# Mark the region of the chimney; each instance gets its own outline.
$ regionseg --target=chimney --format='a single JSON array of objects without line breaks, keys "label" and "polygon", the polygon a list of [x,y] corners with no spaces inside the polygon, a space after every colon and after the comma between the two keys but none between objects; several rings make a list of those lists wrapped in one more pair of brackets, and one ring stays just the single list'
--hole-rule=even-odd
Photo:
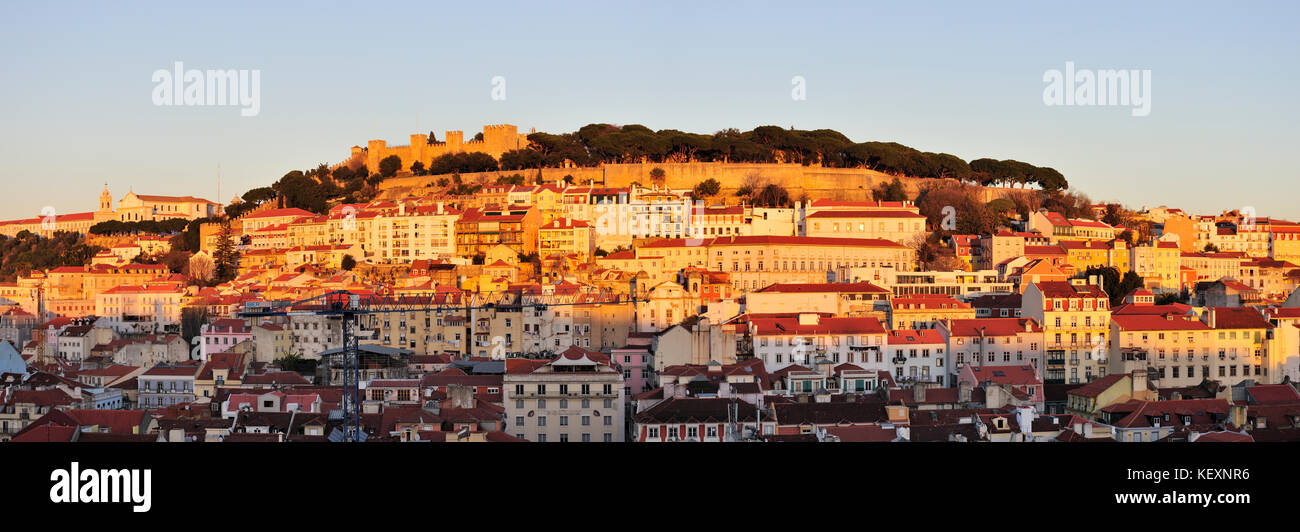
[{"label": "chimney", "polygon": [[971,400],[971,386],[969,381],[960,381],[958,384],[958,399],[960,403],[969,403]]},{"label": "chimney", "polygon": [[1235,403],[1230,406],[1229,417],[1229,421],[1235,428],[1240,429],[1244,428],[1248,422],[1247,417],[1247,406],[1243,404],[1235,404]]},{"label": "chimney", "polygon": [[1139,399],[1139,394],[1141,394],[1140,398],[1144,400],[1148,399],[1147,395],[1148,389],[1146,369],[1134,369],[1131,374],[1131,390],[1130,397],[1134,399]]},{"label": "chimney", "polygon": [[913,394],[915,402],[920,403],[925,402],[926,398],[927,383],[919,382],[915,382],[913,389]]}]

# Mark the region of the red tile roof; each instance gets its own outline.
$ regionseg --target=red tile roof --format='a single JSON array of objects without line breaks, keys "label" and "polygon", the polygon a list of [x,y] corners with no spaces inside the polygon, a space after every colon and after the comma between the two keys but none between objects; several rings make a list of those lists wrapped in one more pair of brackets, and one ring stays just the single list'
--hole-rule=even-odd
[{"label": "red tile roof", "polygon": [[1068,395],[1075,395],[1083,397],[1096,397],[1110,388],[1129,374],[1118,373],[1114,373],[1094,380],[1081,386],[1066,391]]},{"label": "red tile roof", "polygon": [[782,283],[772,284],[757,291],[761,293],[823,293],[827,292],[836,293],[891,293],[888,289],[877,286],[869,282],[861,282],[857,283]]},{"label": "red tile roof", "polygon": [[1171,314],[1161,315],[1135,314],[1112,315],[1111,320],[1123,331],[1201,331],[1210,329],[1207,325],[1194,317]]},{"label": "red tile roof", "polygon": [[872,211],[819,211],[807,216],[807,218],[925,218],[925,216],[905,210],[874,210]]},{"label": "red tile roof", "polygon": [[797,335],[840,334],[850,335],[865,334],[882,334],[886,332],[879,319],[872,317],[821,318],[816,325],[800,325],[797,317],[791,318],[751,318],[750,323],[751,329],[756,336]]},{"label": "red tile roof", "polygon": [[1272,385],[1259,385],[1247,388],[1246,392],[1250,397],[1253,404],[1266,405],[1289,404],[1295,404],[1300,405],[1300,393],[1296,389],[1289,385],[1283,384],[1276,384]]},{"label": "red tile roof", "polygon": [[1012,336],[1025,332],[1041,332],[1041,326],[1032,318],[977,318],[973,319],[954,319],[947,322],[950,336],[977,337],[982,332],[984,336]]},{"label": "red tile roof", "polygon": [[892,330],[887,333],[887,345],[894,345],[944,344],[946,343],[943,337],[938,330],[932,329],[919,329],[913,330],[908,329],[904,330]]}]

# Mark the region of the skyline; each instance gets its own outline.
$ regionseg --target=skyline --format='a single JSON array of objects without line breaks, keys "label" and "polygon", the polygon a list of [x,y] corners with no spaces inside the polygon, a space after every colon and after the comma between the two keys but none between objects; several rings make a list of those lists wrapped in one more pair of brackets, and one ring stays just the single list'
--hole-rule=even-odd
[{"label": "skyline", "polygon": [[[883,141],[971,158],[1015,159],[1056,169],[1094,201],[1118,201],[1129,207],[1168,205],[1206,214],[1252,205],[1261,216],[1300,219],[1300,208],[1275,191],[1300,177],[1283,155],[1295,142],[1297,45],[1285,25],[1297,8],[1283,3],[1275,13],[1224,13],[1203,2],[1169,14],[1161,5],[1109,7],[1082,14],[1025,3],[998,9],[962,5],[875,7],[761,5],[741,11],[674,3],[665,8],[621,4],[618,16],[596,4],[509,7],[492,11],[391,4],[391,25],[411,24],[413,31],[370,31],[367,16],[351,27],[337,24],[353,11],[340,3],[303,3],[216,9],[135,3],[124,6],[19,6],[3,38],[10,48],[29,51],[2,59],[14,82],[0,89],[8,125],[0,139],[10,191],[0,202],[4,220],[32,217],[48,204],[65,214],[92,211],[104,181],[118,200],[126,193],[194,195],[223,203],[253,187],[267,186],[291,170],[341,162],[351,147],[376,138],[404,145],[410,133],[480,130],[483,124],[506,123],[553,133],[571,132],[588,123],[634,124],[702,133],[764,125],[840,131],[856,142]],[[244,118],[235,108],[155,107],[150,100],[152,71],[169,68],[178,60],[195,69],[260,69],[260,114]],[[1152,113],[1140,118],[1119,107],[1056,107],[1043,104],[1043,73],[1069,63],[1092,69],[1146,69],[1152,71]],[[793,76],[807,79],[807,100],[790,99]],[[490,99],[494,75],[506,79],[507,100]]]}]

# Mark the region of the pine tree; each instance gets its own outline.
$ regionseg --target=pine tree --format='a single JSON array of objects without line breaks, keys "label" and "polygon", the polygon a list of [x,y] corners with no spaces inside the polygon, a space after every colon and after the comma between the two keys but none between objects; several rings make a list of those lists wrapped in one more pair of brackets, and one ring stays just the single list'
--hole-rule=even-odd
[{"label": "pine tree", "polygon": [[239,260],[239,255],[235,247],[229,220],[223,223],[214,254],[214,260],[216,269],[214,279],[218,283],[232,280],[237,276]]}]

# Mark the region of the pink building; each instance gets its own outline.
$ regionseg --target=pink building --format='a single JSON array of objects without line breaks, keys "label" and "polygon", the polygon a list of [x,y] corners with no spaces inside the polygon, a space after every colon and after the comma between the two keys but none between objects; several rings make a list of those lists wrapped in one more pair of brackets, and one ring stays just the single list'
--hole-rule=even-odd
[{"label": "pink building", "polygon": [[624,396],[625,402],[630,402],[634,396],[656,387],[657,379],[654,373],[653,358],[646,346],[634,345],[629,345],[624,347],[612,349],[610,357],[616,363],[621,365],[624,383]]},{"label": "pink building", "polygon": [[252,327],[242,319],[224,318],[202,326],[200,360],[207,361],[210,354],[225,352],[235,345],[246,340],[253,340]]}]

